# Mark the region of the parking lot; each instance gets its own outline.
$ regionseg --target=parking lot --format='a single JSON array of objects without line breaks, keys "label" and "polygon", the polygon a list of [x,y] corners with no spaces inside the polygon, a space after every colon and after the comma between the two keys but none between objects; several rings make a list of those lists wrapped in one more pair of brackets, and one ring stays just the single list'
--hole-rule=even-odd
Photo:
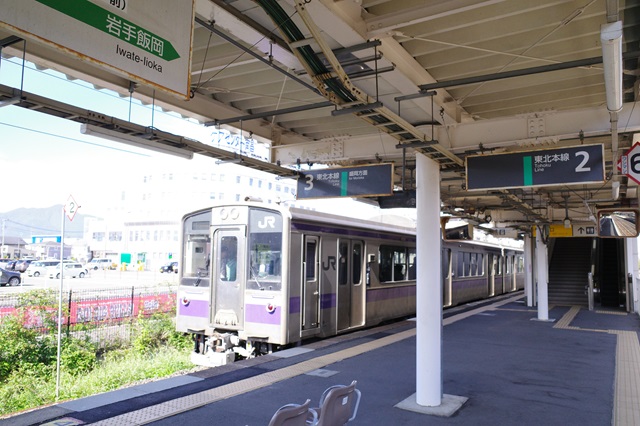
[{"label": "parking lot", "polygon": [[[89,271],[89,274],[83,278],[63,278],[62,282],[64,290],[116,287],[164,287],[177,285],[178,281],[178,274],[172,273],[161,273],[158,271],[131,271],[109,270],[98,270],[96,271]],[[44,276],[36,277],[30,277],[25,273],[21,274],[22,283],[18,286],[8,286],[0,287],[0,294],[14,293],[27,291],[35,289],[58,289],[61,283],[61,279],[52,279]]]}]

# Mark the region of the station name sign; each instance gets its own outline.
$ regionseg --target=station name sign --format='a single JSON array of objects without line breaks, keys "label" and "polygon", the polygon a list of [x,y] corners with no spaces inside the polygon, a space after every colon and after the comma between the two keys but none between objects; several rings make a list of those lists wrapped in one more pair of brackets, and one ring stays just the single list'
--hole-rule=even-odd
[{"label": "station name sign", "polygon": [[160,89],[184,99],[189,99],[190,84],[191,50],[194,20],[194,0],[2,0],[0,11],[0,26],[27,39],[50,46],[64,53],[100,66],[128,78]]},{"label": "station name sign", "polygon": [[353,197],[386,196],[393,194],[393,164],[379,164],[374,165],[305,171],[298,180],[297,189],[297,199],[340,197]]},{"label": "station name sign", "polygon": [[523,187],[558,185],[582,183],[604,182],[605,178],[604,155],[604,148],[602,144],[584,145],[543,150],[489,155],[482,155],[470,156],[466,158],[466,167],[467,189],[472,190],[501,189]]}]

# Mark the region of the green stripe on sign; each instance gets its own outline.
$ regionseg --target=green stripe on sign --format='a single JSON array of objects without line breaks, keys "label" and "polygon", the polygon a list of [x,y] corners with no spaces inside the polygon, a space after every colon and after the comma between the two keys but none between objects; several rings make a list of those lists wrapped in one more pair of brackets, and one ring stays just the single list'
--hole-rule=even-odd
[{"label": "green stripe on sign", "polygon": [[170,42],[143,28],[87,0],[35,0],[40,3],[112,36],[162,59],[170,61],[181,57]]},{"label": "green stripe on sign", "polygon": [[533,172],[532,157],[530,156],[524,156],[523,159],[523,168],[524,186],[529,186],[533,185]]},{"label": "green stripe on sign", "polygon": [[345,172],[341,172],[341,196],[345,196],[347,195],[348,177],[348,172],[344,171]]}]

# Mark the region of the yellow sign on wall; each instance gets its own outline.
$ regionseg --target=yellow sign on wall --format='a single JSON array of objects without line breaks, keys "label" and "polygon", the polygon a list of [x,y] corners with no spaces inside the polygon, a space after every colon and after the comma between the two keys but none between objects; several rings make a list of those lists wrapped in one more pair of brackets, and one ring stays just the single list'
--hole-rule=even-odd
[{"label": "yellow sign on wall", "polygon": [[[549,224],[549,238],[576,237],[597,237],[597,229],[594,223],[589,222],[587,223],[572,223],[571,227],[567,228],[562,224]],[[534,225],[532,234],[535,238],[537,231],[537,226]]]}]

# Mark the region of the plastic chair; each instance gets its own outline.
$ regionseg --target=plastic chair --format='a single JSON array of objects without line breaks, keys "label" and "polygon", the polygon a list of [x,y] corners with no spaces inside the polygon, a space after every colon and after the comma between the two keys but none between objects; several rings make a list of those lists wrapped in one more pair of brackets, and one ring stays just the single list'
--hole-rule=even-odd
[{"label": "plastic chair", "polygon": [[341,426],[355,419],[356,417],[361,396],[361,392],[356,387],[357,381],[354,380],[350,385],[338,385],[332,386],[325,390],[322,395],[320,401],[320,407],[312,409],[317,412],[318,418],[316,426]]},{"label": "plastic chair", "polygon": [[269,422],[268,426],[305,426],[309,424],[314,425],[317,421],[317,415],[315,411],[309,408],[311,400],[307,399],[305,403],[301,405],[299,404],[288,404],[283,406],[276,411]]}]

